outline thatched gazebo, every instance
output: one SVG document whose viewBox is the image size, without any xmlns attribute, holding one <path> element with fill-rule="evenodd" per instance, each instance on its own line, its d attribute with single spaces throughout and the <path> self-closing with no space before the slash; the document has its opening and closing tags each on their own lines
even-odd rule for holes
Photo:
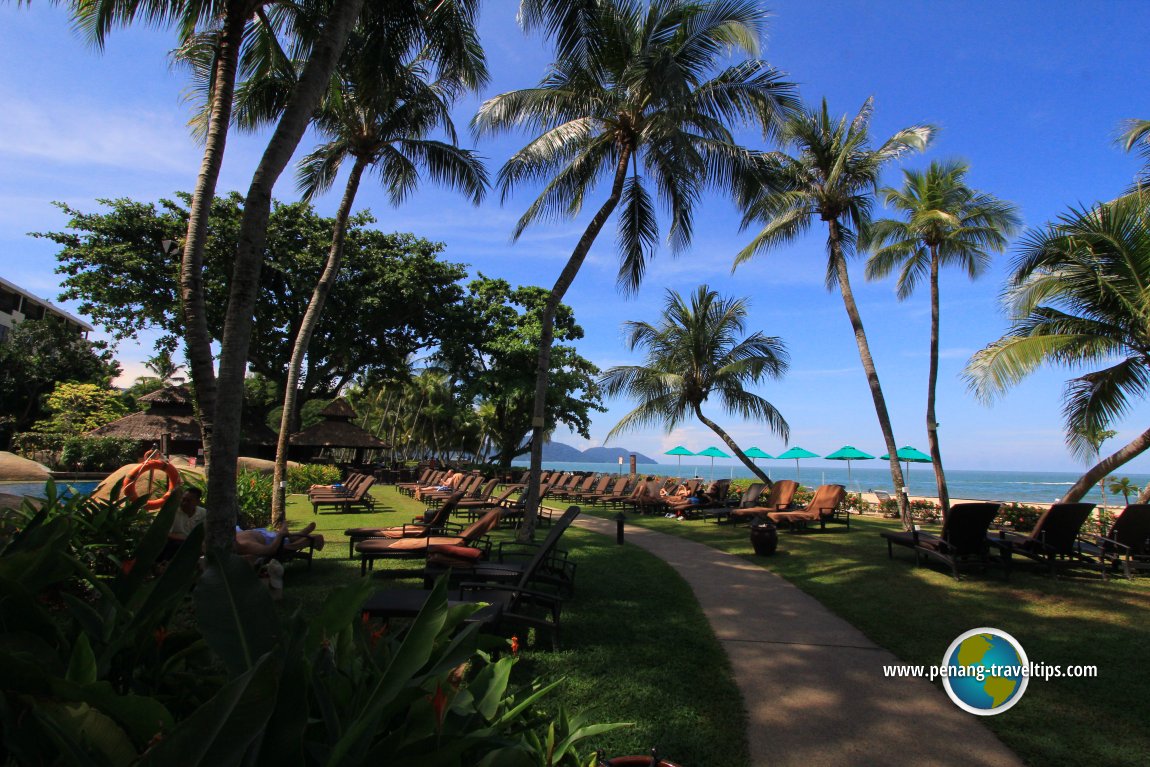
<svg viewBox="0 0 1150 767">
<path fill-rule="evenodd" d="M 350 421 L 358 414 L 344 398 L 338 398 L 321 411 L 322 421 L 290 436 L 289 441 L 291 447 L 290 454 L 297 460 L 308 462 L 324 456 L 338 462 L 363 463 L 367 451 L 386 449 L 390 446 Z"/>
<path fill-rule="evenodd" d="M 195 415 L 193 397 L 187 386 L 176 385 L 163 388 L 138 398 L 147 410 L 133 413 L 89 432 L 87 436 L 127 438 L 139 441 L 141 450 L 159 445 L 166 434 L 169 454 L 196 456 L 203 444 L 199 422 Z M 275 432 L 255 419 L 245 418 L 242 428 L 241 451 L 246 454 L 267 455 L 274 454 Z"/>
</svg>

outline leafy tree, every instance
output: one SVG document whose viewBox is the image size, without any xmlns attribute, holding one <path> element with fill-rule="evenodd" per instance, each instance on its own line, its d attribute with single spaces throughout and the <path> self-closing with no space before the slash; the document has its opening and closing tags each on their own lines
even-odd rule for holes
<svg viewBox="0 0 1150 767">
<path fill-rule="evenodd" d="M 481 276 L 468 284 L 468 295 L 463 301 L 455 333 L 445 341 L 438 355 L 457 378 L 463 399 L 480 411 L 491 446 L 492 460 L 501 467 L 509 467 L 514 457 L 532 449 L 537 432 L 532 429 L 536 375 L 532 364 L 537 357 L 542 330 L 542 315 L 547 311 L 548 291 L 538 287 L 511 287 L 508 281 Z M 589 439 L 590 411 L 601 410 L 596 380 L 598 368 L 577 353 L 573 345 L 555 344 L 549 362 L 545 434 L 563 424 Z M 557 341 L 576 341 L 584 336 L 569 306 L 558 305 L 553 332 Z"/>
<path fill-rule="evenodd" d="M 90 342 L 53 318 L 49 317 L 41 320 L 27 320 L 15 326 L 0 347 L 0 415 L 7 419 L 8 431 L 0 429 L 0 443 L 6 447 L 13 433 L 27 430 L 39 419 L 46 415 L 44 399 L 60 382 L 90 383 L 107 388 L 120 371 L 120 367 L 103 342 Z"/>
<path fill-rule="evenodd" d="M 1069 380 L 1062 400 L 1068 446 L 1075 455 L 1093 460 L 1098 454 L 1093 439 L 1145 398 L 1150 376 L 1150 322 L 1150 297 L 1145 288 L 1146 275 L 1150 273 L 1150 209 L 1145 196 L 1130 195 L 1087 209 L 1072 209 L 1053 223 L 1029 233 L 1020 245 L 1005 299 L 1013 323 L 1004 336 L 972 356 L 965 373 L 972 389 L 983 401 L 990 401 L 1045 364 L 1093 368 Z M 1079 501 L 1094 484 L 1150 447 L 1150 428 L 1087 470 L 1062 498 L 1067 502 Z"/>
<path fill-rule="evenodd" d="M 58 382 L 51 394 L 46 396 L 44 406 L 50 416 L 34 425 L 37 431 L 76 436 L 121 418 L 128 412 L 116 392 L 103 384 Z"/>
<path fill-rule="evenodd" d="M 763 185 L 746 189 L 744 224 L 761 221 L 763 228 L 735 259 L 737 265 L 765 251 L 796 239 L 817 220 L 825 222 L 828 229 L 826 279 L 828 289 L 838 286 L 850 321 L 890 459 L 891 478 L 898 493 L 900 513 L 905 526 L 912 525 L 900 466 L 890 418 L 861 317 L 850 285 L 847 258 L 854 249 L 859 230 L 867 224 L 882 167 L 905 153 L 925 147 L 933 131 L 928 125 L 901 129 L 876 148 L 871 147 L 869 127 L 873 103 L 868 99 L 853 120 L 832 118 L 824 99 L 820 109 L 806 111 L 787 120 L 782 129 L 782 141 L 792 154 L 781 152 L 769 156 Z"/>
<path fill-rule="evenodd" d="M 940 305 L 939 292 L 939 271 L 944 266 L 960 267 L 972 280 L 984 273 L 990 261 L 990 251 L 1003 252 L 1009 236 L 1016 232 L 1021 222 L 1015 207 L 988 194 L 971 189 L 965 181 L 969 166 L 961 162 L 936 162 L 924 172 L 905 169 L 902 189 L 884 188 L 881 193 L 884 204 L 900 215 L 902 219 L 881 219 L 864 229 L 861 247 L 873 252 L 867 263 L 867 278 L 882 279 L 898 268 L 897 294 L 900 300 L 906 299 L 923 280 L 927 281 L 930 292 L 931 322 L 926 414 L 927 435 L 943 515 L 949 513 L 950 503 L 939 443 L 935 403 L 939 362 Z"/>
<path fill-rule="evenodd" d="M 1136 181 L 1133 192 L 1145 192 L 1150 183 L 1150 120 L 1129 120 L 1124 124 L 1121 139 L 1124 149 L 1128 152 L 1134 150 L 1143 158 L 1144 164 Z"/>
<path fill-rule="evenodd" d="M 770 134 L 779 118 L 796 106 L 792 89 L 768 63 L 752 58 L 718 71 L 720 63 L 732 50 L 756 57 L 767 14 L 759 3 L 748 0 L 721 2 L 673 0 L 648 4 L 627 0 L 576 3 L 569 0 L 521 0 L 520 19 L 527 30 L 543 28 L 554 41 L 555 59 L 540 86 L 501 94 L 483 104 L 473 123 L 480 136 L 520 128 L 538 133 L 503 166 L 497 180 L 505 198 L 519 185 L 541 182 L 544 190 L 518 221 L 514 237 L 541 220 L 575 217 L 602 180 L 609 183 L 609 192 L 591 218 L 554 285 L 544 311 L 537 359 L 530 481 L 522 537 L 532 536 L 537 502 L 554 325 L 557 309 L 604 225 L 620 205 L 617 240 L 620 257 L 619 284 L 626 292 L 637 288 L 660 237 L 651 184 L 670 214 L 669 241 L 675 253 L 684 250 L 691 240 L 696 203 L 709 185 L 728 191 L 737 179 L 750 173 L 757 155 L 737 145 L 727 125 L 754 123 Z"/>
<path fill-rule="evenodd" d="M 307 370 L 300 387 L 303 399 L 330 398 L 355 377 L 384 373 L 404 364 L 408 354 L 434 343 L 447 332 L 447 307 L 459 300 L 463 291 L 457 283 L 466 273 L 462 265 L 441 261 L 442 246 L 408 234 L 386 234 L 367 227 L 375 221 L 367 212 L 350 216 L 341 274 L 329 298 L 329 311 L 320 317 L 309 348 Z M 117 339 L 133 338 L 147 328 L 162 331 L 158 352 L 174 350 L 181 335 L 176 262 L 164 255 L 159 243 L 184 227 L 186 194 L 175 200 L 162 199 L 157 203 L 141 203 L 126 199 L 102 200 L 108 212 L 85 213 L 61 204 L 70 219 L 67 231 L 37 234 L 60 244 L 58 272 L 64 275 L 62 298 L 81 301 L 81 310 Z M 267 268 L 263 270 L 249 361 L 250 368 L 275 384 L 276 398 L 282 400 L 294 329 L 300 324 L 330 248 L 334 219 L 320 216 L 306 203 L 276 204 L 271 215 L 267 240 Z M 228 266 L 242 213 L 242 198 L 235 193 L 214 200 L 206 254 L 205 286 L 213 341 L 222 338 L 223 306 L 228 298 Z"/>
<path fill-rule="evenodd" d="M 781 339 L 756 332 L 744 338 L 747 309 L 746 299 L 724 298 L 706 285 L 700 285 L 688 300 L 674 290 L 668 290 L 662 316 L 658 325 L 635 321 L 626 323 L 629 349 L 645 348 L 647 356 L 644 365 L 611 367 L 599 380 L 607 395 L 627 394 L 640 403 L 608 433 L 608 440 L 621 432 L 660 424 L 669 432 L 692 415 L 714 432 L 756 476 L 768 483 L 768 477 L 721 427 L 703 413 L 702 406 L 714 394 L 724 412 L 746 419 L 761 421 L 785 441 L 789 436 L 789 427 L 780 412 L 766 399 L 745 390 L 746 384 L 757 384 L 767 378 L 781 378 L 788 366 L 788 356 Z"/>
</svg>

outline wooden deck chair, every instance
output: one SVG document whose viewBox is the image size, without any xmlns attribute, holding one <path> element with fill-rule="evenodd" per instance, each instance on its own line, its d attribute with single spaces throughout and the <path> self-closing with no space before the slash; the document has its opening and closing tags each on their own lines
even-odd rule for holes
<svg viewBox="0 0 1150 767">
<path fill-rule="evenodd" d="M 805 509 L 794 511 L 771 511 L 765 515 L 776 524 L 785 523 L 799 529 L 805 528 L 808 522 L 819 522 L 821 530 L 825 530 L 825 525 L 829 522 L 844 522 L 849 530 L 849 514 L 840 511 L 839 507 L 845 498 L 845 487 L 837 484 L 821 485 L 816 489 L 812 499 Z"/>
<path fill-rule="evenodd" d="M 948 513 L 940 533 L 935 535 L 919 530 L 917 525 L 911 531 L 887 531 L 879 534 L 888 542 L 888 557 L 893 558 L 894 545 L 909 547 L 914 551 L 917 564 L 924 558 L 935 559 L 949 566 L 956 580 L 961 578 L 960 569 L 971 564 L 978 564 L 984 568 L 991 560 L 992 547 L 987 535 L 990 526 L 1001 509 L 1001 504 L 990 502 L 954 504 Z M 1009 562 L 1004 558 L 999 560 L 1004 565 Z"/>
<path fill-rule="evenodd" d="M 1066 566 L 1076 561 L 1099 566 L 1105 577 L 1105 568 L 1080 550 L 1080 530 L 1093 511 L 1095 503 L 1057 503 L 1050 506 L 1039 518 L 1029 535 L 1006 532 L 999 534 L 998 544 L 1006 557 L 1011 558 L 1017 554 L 1046 564 L 1055 577 L 1060 566 Z"/>
<path fill-rule="evenodd" d="M 318 514 L 320 507 L 334 507 L 345 513 L 356 508 L 374 508 L 374 500 L 370 494 L 370 489 L 375 483 L 375 477 L 368 475 L 363 475 L 367 478 L 357 486 L 355 490 L 347 494 L 317 495 L 308 497 L 313 507 L 313 514 Z"/>
<path fill-rule="evenodd" d="M 772 512 L 782 512 L 788 509 L 798 488 L 798 483 L 792 480 L 777 480 L 772 485 L 766 497 L 759 503 L 732 509 L 728 517 L 729 521 L 734 522 L 750 521 L 756 518 L 763 517 Z"/>
<path fill-rule="evenodd" d="M 1105 535 L 1080 540 L 1079 547 L 1084 554 L 1094 557 L 1104 569 L 1121 569 L 1126 578 L 1132 577 L 1133 571 L 1150 569 L 1150 504 L 1130 504 L 1116 517 Z"/>
</svg>

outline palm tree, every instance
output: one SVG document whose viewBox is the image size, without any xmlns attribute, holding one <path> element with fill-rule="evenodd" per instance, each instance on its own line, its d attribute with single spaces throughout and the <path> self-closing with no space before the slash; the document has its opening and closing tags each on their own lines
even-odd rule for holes
<svg viewBox="0 0 1150 767">
<path fill-rule="evenodd" d="M 1120 478 L 1110 477 L 1109 489 L 1114 494 L 1120 493 L 1123 495 L 1125 504 L 1129 506 L 1131 494 L 1137 494 L 1140 490 L 1138 486 L 1134 485 L 1128 477 L 1124 477 Z"/>
<path fill-rule="evenodd" d="M 860 248 L 873 252 L 867 263 L 867 279 L 884 278 L 898 267 L 897 295 L 900 301 L 910 296 L 924 277 L 928 280 L 931 306 L 930 354 L 926 410 L 926 428 L 940 503 L 944 515 L 949 512 L 949 497 L 939 445 L 935 404 L 939 362 L 939 331 L 940 325 L 939 272 L 942 266 L 958 266 L 973 280 L 984 272 L 990 261 L 990 251 L 1003 252 L 1009 235 L 1018 230 L 1020 220 L 1014 205 L 969 188 L 964 181 L 969 168 L 964 162 L 935 162 L 925 172 L 905 169 L 903 189 L 884 188 L 880 194 L 885 205 L 902 215 L 902 219 L 880 219 L 864 229 Z"/>
<path fill-rule="evenodd" d="M 486 69 L 456 73 L 426 83 L 428 61 L 419 55 L 390 80 L 379 83 L 377 74 L 350 66 L 343 69 L 339 90 L 329 98 L 315 128 L 331 138 L 301 161 L 299 178 L 306 200 L 330 188 L 344 160 L 353 160 L 336 218 L 331 247 L 320 279 L 315 288 L 295 338 L 288 370 L 276 453 L 272 515 L 275 525 L 283 518 L 286 496 L 287 448 L 296 407 L 298 380 L 313 332 L 340 268 L 347 225 L 362 176 L 369 169 L 376 170 L 393 204 L 398 206 L 419 184 L 421 169 L 433 179 L 464 192 L 474 205 L 480 202 L 488 185 L 483 163 L 470 151 L 458 148 L 448 105 L 462 89 L 477 87 L 486 80 Z M 426 138 L 437 128 L 443 128 L 451 139 L 450 143 Z M 350 53 L 358 48 L 353 39 Z"/>
<path fill-rule="evenodd" d="M 667 0 L 646 6 L 632 0 L 594 2 L 563 0 L 522 0 L 519 19 L 526 29 L 544 28 L 555 41 L 555 61 L 538 87 L 500 94 L 483 104 L 473 123 L 479 136 L 523 127 L 539 134 L 506 162 L 498 176 L 504 200 L 518 185 L 544 181 L 544 190 L 520 218 L 514 236 L 543 219 L 576 217 L 600 180 L 609 180 L 609 192 L 592 216 L 553 287 L 543 313 L 534 402 L 530 478 L 522 538 L 533 535 L 538 494 L 555 313 L 599 233 L 618 206 L 622 205 L 616 237 L 621 259 L 618 282 L 624 291 L 637 289 L 660 236 L 651 184 L 671 215 L 669 238 L 673 251 L 682 251 L 691 241 L 695 203 L 712 183 L 727 189 L 753 169 L 756 155 L 736 144 L 727 124 L 753 122 L 771 136 L 778 121 L 796 106 L 791 85 L 781 82 L 778 71 L 759 59 L 746 60 L 715 73 L 719 62 L 733 49 L 756 56 L 767 14 L 754 0 L 705 1 Z"/>
<path fill-rule="evenodd" d="M 850 284 L 846 258 L 854 248 L 858 231 L 867 224 L 882 167 L 905 153 L 926 147 L 934 130 L 928 126 L 914 126 L 898 131 L 875 149 L 870 146 L 869 125 L 873 103 L 868 99 L 853 120 L 831 118 L 825 99 L 820 109 L 806 111 L 787 120 L 782 128 L 782 141 L 794 154 L 774 153 L 768 157 L 765 182 L 744 192 L 744 224 L 763 222 L 763 228 L 735 259 L 736 266 L 769 249 L 792 241 L 809 229 L 815 220 L 825 221 L 828 228 L 826 282 L 828 289 L 838 285 L 854 334 L 890 460 L 891 473 L 904 525 L 911 525 L 897 449 L 885 401 L 860 314 Z"/>
<path fill-rule="evenodd" d="M 1123 130 L 1120 140 L 1127 152 L 1137 148 L 1138 153 L 1143 157 L 1145 163 L 1136 181 L 1133 191 L 1144 191 L 1150 183 L 1150 120 L 1129 120 L 1124 123 Z"/>
<path fill-rule="evenodd" d="M 974 393 L 987 402 L 1043 365 L 1054 364 L 1071 367 L 1103 365 L 1068 381 L 1063 400 L 1067 444 L 1076 455 L 1090 459 L 1098 457 L 1093 439 L 1145 397 L 1150 380 L 1150 294 L 1145 287 L 1150 268 L 1150 211 L 1145 196 L 1130 195 L 1087 209 L 1073 209 L 1042 229 L 1029 233 L 1019 248 L 1006 297 L 1013 324 L 1006 334 L 973 356 L 964 372 Z M 1079 501 L 1094 484 L 1150 447 L 1150 428 L 1118 450 L 1095 464 L 1069 489 L 1063 501 Z"/>
<path fill-rule="evenodd" d="M 608 396 L 626 394 L 641 403 L 618 422 L 607 435 L 608 440 L 624 431 L 660 424 L 669 432 L 692 415 L 714 432 L 756 476 L 769 484 L 769 479 L 720 426 L 703 414 L 702 406 L 714 393 L 725 413 L 762 422 L 785 441 L 789 438 L 789 426 L 773 404 L 743 388 L 748 384 L 757 384 L 766 378 L 780 379 L 788 367 L 788 355 L 782 340 L 757 332 L 739 341 L 745 330 L 747 307 L 746 299 L 724 298 L 704 284 L 697 287 L 689 302 L 676 292 L 668 289 L 661 320 L 657 326 L 644 322 L 626 322 L 629 349 L 646 348 L 646 363 L 638 366 L 615 366 L 604 373 L 599 382 Z"/>
</svg>

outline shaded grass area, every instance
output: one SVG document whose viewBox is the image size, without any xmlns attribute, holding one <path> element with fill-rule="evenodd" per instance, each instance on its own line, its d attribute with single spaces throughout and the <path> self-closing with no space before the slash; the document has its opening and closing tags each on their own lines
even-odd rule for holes
<svg viewBox="0 0 1150 767">
<path fill-rule="evenodd" d="M 589 722 L 628 722 L 634 725 L 602 736 L 585 746 L 603 748 L 608 755 L 648 753 L 655 746 L 661 755 L 687 765 L 749 765 L 745 715 L 727 658 L 687 584 L 663 561 L 633 546 L 618 547 L 613 539 L 570 527 L 561 544 L 577 564 L 576 594 L 564 604 L 560 649 L 553 651 L 545 640 L 525 649 L 516 670 L 519 682 L 526 685 L 537 677 L 550 681 L 563 678 L 562 686 L 547 699 L 550 706 L 562 705 L 570 715 L 576 713 Z M 303 495 L 289 498 L 288 518 L 294 529 L 314 520 L 328 544 L 317 556 L 310 571 L 299 561 L 287 565 L 284 608 L 318 611 L 330 590 L 359 576 L 359 562 L 350 560 L 343 530 L 350 527 L 400 525 L 422 512 L 423 506 L 387 487 L 371 489 L 378 503 L 374 512 L 337 513 L 325 511 L 315 516 Z M 376 579 L 381 588 L 420 587 L 420 581 Z M 418 572 L 423 562 L 385 563 Z M 500 529 L 495 537 L 511 538 L 514 532 Z"/>
<path fill-rule="evenodd" d="M 1077 572 L 1068 578 L 1053 580 L 1040 568 L 1018 563 L 1008 581 L 996 567 L 955 581 L 946 570 L 932 565 L 917 567 L 909 550 L 896 550 L 892 561 L 879 531 L 899 528 L 896 521 L 854 517 L 850 533 L 838 525 L 824 533 L 780 534 L 779 554 L 768 559 L 753 556 L 746 527 L 628 516 L 628 523 L 678 535 L 742 556 L 786 578 L 909 664 L 938 665 L 947 647 L 961 632 L 985 626 L 1003 629 L 1018 639 L 1032 661 L 1061 666 L 1094 665 L 1098 678 L 1032 679 L 1023 699 L 1006 713 L 981 720 L 1027 762 L 1036 765 L 1125 765 L 1150 763 L 1150 731 L 1145 724 L 1150 714 L 1146 691 L 1150 686 L 1150 667 L 1143 658 L 1150 643 L 1150 579 L 1101 581 L 1097 573 Z M 616 512 L 594 507 L 587 512 L 612 517 Z"/>
</svg>

